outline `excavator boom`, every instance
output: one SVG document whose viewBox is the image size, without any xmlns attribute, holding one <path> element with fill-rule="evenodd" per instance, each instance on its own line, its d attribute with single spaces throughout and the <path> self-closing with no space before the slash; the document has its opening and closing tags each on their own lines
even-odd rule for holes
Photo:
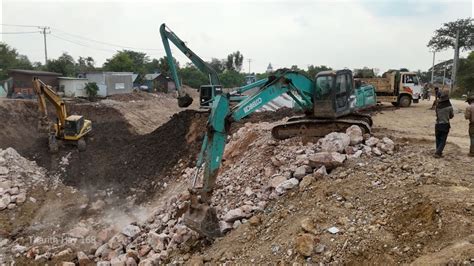
<svg viewBox="0 0 474 266">
<path fill-rule="evenodd" d="M 48 115 L 46 101 L 47 100 L 54 106 L 58 120 L 58 127 L 60 128 L 64 127 L 67 116 L 66 106 L 64 102 L 58 94 L 49 86 L 44 83 L 35 76 L 33 79 L 33 88 L 36 94 L 37 94 L 39 110 L 43 116 L 41 119 L 43 123 L 47 121 Z"/>
</svg>

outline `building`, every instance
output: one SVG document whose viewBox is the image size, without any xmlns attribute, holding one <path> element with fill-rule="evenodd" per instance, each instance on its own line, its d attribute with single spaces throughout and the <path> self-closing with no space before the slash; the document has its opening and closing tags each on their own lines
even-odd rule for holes
<svg viewBox="0 0 474 266">
<path fill-rule="evenodd" d="M 98 95 L 104 97 L 117 94 L 131 93 L 133 90 L 133 72 L 96 72 L 94 73 L 86 73 L 86 77 L 89 82 L 95 82 L 99 88 Z"/>
<path fill-rule="evenodd" d="M 148 86 L 148 91 L 151 92 L 159 91 L 160 92 L 165 92 L 165 93 L 174 91 L 176 88 L 175 82 L 169 77 L 164 75 L 161 73 L 155 73 L 153 74 L 146 74 L 144 77 L 144 85 Z"/>
<path fill-rule="evenodd" d="M 56 89 L 59 87 L 58 78 L 63 75 L 60 73 L 41 71 L 29 70 L 15 69 L 11 69 L 7 71 L 9 75 L 12 79 L 12 88 L 8 88 L 9 97 L 14 98 L 33 98 L 34 96 L 33 84 L 32 83 L 33 77 L 37 77 L 46 84 L 51 86 Z"/>
<path fill-rule="evenodd" d="M 86 90 L 84 89 L 87 83 L 88 83 L 88 79 L 84 78 L 59 77 L 58 79 L 59 83 L 59 91 L 60 91 L 64 92 L 64 96 L 69 97 L 88 97 Z"/>
</svg>

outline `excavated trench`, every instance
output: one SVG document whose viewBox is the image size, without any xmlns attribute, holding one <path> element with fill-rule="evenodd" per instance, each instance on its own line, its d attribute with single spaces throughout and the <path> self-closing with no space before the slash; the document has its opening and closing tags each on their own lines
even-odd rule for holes
<svg viewBox="0 0 474 266">
<path fill-rule="evenodd" d="M 13 147 L 28 159 L 33 160 L 53 173 L 60 170 L 60 160 L 66 157 L 68 162 L 61 174 L 64 183 L 91 193 L 109 188 L 113 188 L 115 192 L 125 196 L 140 191 L 137 196 L 139 202 L 153 196 L 164 182 L 172 182 L 174 171 L 180 171 L 186 167 L 194 166 L 196 156 L 200 149 L 202 139 L 204 135 L 207 118 L 206 114 L 192 110 L 186 110 L 172 116 L 169 121 L 147 135 L 139 135 L 135 134 L 123 116 L 115 109 L 98 104 L 68 104 L 70 114 L 80 114 L 93 121 L 93 133 L 87 140 L 87 150 L 79 153 L 74 146 L 64 146 L 56 156 L 49 153 L 46 143 L 46 136 L 37 133 L 37 107 L 35 101 L 24 101 L 3 101 L 0 107 L 0 114 L 3 126 L 0 130 L 0 148 Z M 294 114 L 293 110 L 287 109 L 274 113 L 263 112 L 254 114 L 245 120 L 233 124 L 232 133 L 247 122 L 275 121 Z"/>
</svg>

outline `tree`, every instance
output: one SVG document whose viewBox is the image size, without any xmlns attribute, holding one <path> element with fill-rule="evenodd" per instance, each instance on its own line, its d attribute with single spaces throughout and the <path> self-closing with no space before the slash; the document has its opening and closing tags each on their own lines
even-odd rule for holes
<svg viewBox="0 0 474 266">
<path fill-rule="evenodd" d="M 459 19 L 455 21 L 451 22 L 444 23 L 443 26 L 435 31 L 434 35 L 429 42 L 427 46 L 435 51 L 439 51 L 451 48 L 455 49 L 454 64 L 452 75 L 452 79 L 454 83 L 455 81 L 456 73 L 458 68 L 457 63 L 459 59 L 459 51 L 462 50 L 464 51 L 473 49 L 474 43 L 474 18 L 467 18 L 465 19 Z M 456 48 L 456 37 L 458 33 L 459 35 L 458 45 Z"/>
<path fill-rule="evenodd" d="M 209 82 L 208 77 L 193 65 L 192 64 L 188 64 L 183 68 L 178 69 L 179 76 L 182 80 L 182 83 L 194 88 L 198 88 L 202 85 L 209 84 Z"/>
<path fill-rule="evenodd" d="M 146 71 L 149 73 L 153 73 L 157 72 L 165 74 L 163 75 L 171 76 L 171 74 L 168 62 L 166 56 L 164 56 L 158 59 L 154 59 L 150 62 L 146 64 Z M 174 63 L 177 70 L 178 72 L 180 65 L 179 67 L 179 62 L 173 56 Z"/>
<path fill-rule="evenodd" d="M 450 48 L 455 48 L 456 34 L 459 29 L 459 40 L 458 47 L 464 51 L 472 49 L 474 45 L 474 18 L 467 18 L 465 19 L 459 19 L 453 22 L 448 22 L 443 24 L 443 26 L 435 31 L 434 36 L 430 40 L 427 46 L 435 51 L 439 51 L 444 50 Z"/>
<path fill-rule="evenodd" d="M 80 56 L 78 60 L 76 68 L 77 68 L 77 72 L 83 73 L 88 72 L 94 71 L 95 69 L 95 60 L 91 57 L 84 57 Z"/>
<path fill-rule="evenodd" d="M 6 79 L 8 76 L 8 72 L 7 74 L 8 69 L 16 68 L 23 69 L 32 69 L 33 67 L 30 61 L 27 56 L 18 54 L 17 50 L 8 46 L 8 45 L 4 43 L 0 43 L 0 80 Z"/>
<path fill-rule="evenodd" d="M 311 65 L 309 65 L 306 72 L 308 76 L 314 79 L 314 78 L 319 72 L 323 71 L 332 70 L 331 68 L 324 65 L 317 66 Z"/>
<path fill-rule="evenodd" d="M 474 93 L 474 52 L 470 52 L 469 56 L 465 59 L 460 61 L 460 65 L 458 75 L 459 73 L 459 89 L 458 93 L 461 94 L 470 93 Z"/>
<path fill-rule="evenodd" d="M 232 53 L 227 56 L 227 61 L 226 59 L 225 66 L 226 70 L 230 70 L 228 71 L 234 70 L 238 72 L 240 72 L 242 68 L 243 62 L 243 58 L 244 58 L 240 51 L 235 51 L 237 52 Z"/>
<path fill-rule="evenodd" d="M 105 70 L 121 72 L 132 72 L 144 75 L 147 71 L 146 65 L 151 62 L 146 54 L 141 52 L 137 52 L 129 50 L 123 50 L 118 52 L 111 58 L 106 60 L 103 66 Z"/>
<path fill-rule="evenodd" d="M 118 52 L 111 58 L 106 60 L 106 61 L 103 65 L 104 70 L 120 72 L 134 72 L 134 63 L 133 61 L 127 53 Z"/>
<path fill-rule="evenodd" d="M 210 62 L 208 62 L 211 67 L 218 73 L 223 73 L 226 68 L 226 63 L 222 60 L 220 60 L 216 58 L 212 58 Z"/>
<path fill-rule="evenodd" d="M 229 88 L 238 87 L 244 85 L 245 81 L 245 75 L 234 70 L 227 70 L 223 72 L 223 73 L 219 75 L 219 79 L 221 83 L 221 85 L 225 88 Z"/>
<path fill-rule="evenodd" d="M 76 64 L 74 58 L 67 53 L 65 51 L 58 59 L 54 59 L 48 60 L 47 64 L 46 65 L 46 70 L 48 71 L 60 73 L 64 75 L 65 76 L 74 77 L 76 74 Z"/>
<path fill-rule="evenodd" d="M 354 72 L 354 77 L 359 78 L 374 78 L 376 76 L 374 70 L 367 67 L 363 67 L 362 69 L 354 69 L 353 74 Z"/>
</svg>

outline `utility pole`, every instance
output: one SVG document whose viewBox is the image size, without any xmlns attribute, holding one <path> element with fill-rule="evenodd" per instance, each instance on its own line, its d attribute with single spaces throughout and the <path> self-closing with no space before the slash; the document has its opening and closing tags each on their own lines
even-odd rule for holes
<svg viewBox="0 0 474 266">
<path fill-rule="evenodd" d="M 48 60 L 47 53 L 47 45 L 46 34 L 49 34 L 50 32 L 51 31 L 46 31 L 50 29 L 50 27 L 44 26 L 43 27 L 39 27 L 37 28 L 41 29 L 40 33 L 43 34 L 44 40 L 45 58 L 45 65 L 46 65 Z"/>
<path fill-rule="evenodd" d="M 249 76 L 251 74 L 250 67 L 250 66 L 252 59 L 248 58 L 250 59 L 247 59 L 249 64 L 249 71 L 248 69 Z"/>
<path fill-rule="evenodd" d="M 451 93 L 454 88 L 456 84 L 456 75 L 458 62 L 459 54 L 459 28 L 456 33 L 455 48 L 454 58 L 453 62 L 452 71 L 451 81 L 450 92 Z"/>
<path fill-rule="evenodd" d="M 433 84 L 434 80 L 434 71 L 435 59 L 435 55 L 436 51 L 433 51 L 433 57 L 432 64 L 431 79 L 431 84 Z"/>
</svg>

